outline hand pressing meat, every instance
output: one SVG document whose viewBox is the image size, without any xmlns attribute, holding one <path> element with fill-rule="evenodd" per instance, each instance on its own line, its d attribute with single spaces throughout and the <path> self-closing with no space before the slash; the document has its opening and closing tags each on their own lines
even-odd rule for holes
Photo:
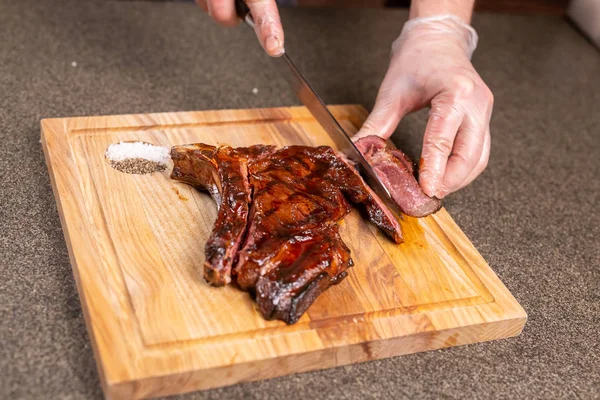
<svg viewBox="0 0 600 400">
<path fill-rule="evenodd" d="M 295 323 L 318 296 L 330 286 L 339 282 L 347 275 L 347 269 L 353 265 L 349 250 L 340 237 L 337 223 L 350 212 L 350 203 L 357 205 L 365 212 L 366 216 L 397 243 L 402 242 L 401 228 L 390 212 L 366 184 L 355 169 L 329 147 L 290 146 L 278 150 L 271 146 L 254 146 L 246 148 L 217 147 L 200 144 L 173 147 L 171 153 L 174 163 L 172 178 L 188 183 L 211 194 L 219 206 L 217 220 L 205 248 L 206 258 L 204 268 L 205 280 L 214 285 L 223 285 L 235 279 L 238 285 L 255 296 L 261 314 L 267 319 L 280 319 L 288 323 Z"/>
<path fill-rule="evenodd" d="M 380 88 L 374 108 L 357 137 L 376 135 L 386 139 L 390 137 L 404 116 L 427 106 L 431 107 L 428 122 L 424 132 L 419 175 L 419 182 L 425 194 L 441 198 L 469 184 L 485 169 L 489 158 L 491 137 L 489 127 L 493 104 L 493 95 L 472 65 L 470 58 L 476 47 L 478 37 L 474 29 L 469 25 L 473 1 L 434 1 L 420 0 L 411 2 L 411 20 L 406 22 L 401 34 L 392 46 L 392 56 L 388 70 Z"/>
</svg>

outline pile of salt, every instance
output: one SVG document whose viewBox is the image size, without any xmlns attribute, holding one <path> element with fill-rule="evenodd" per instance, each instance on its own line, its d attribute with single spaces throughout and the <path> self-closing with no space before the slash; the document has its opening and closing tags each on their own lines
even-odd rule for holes
<svg viewBox="0 0 600 400">
<path fill-rule="evenodd" d="M 119 171 L 132 174 L 144 174 L 166 170 L 167 163 L 170 158 L 169 149 L 165 147 L 152 145 L 152 144 L 141 142 L 122 142 L 111 144 L 107 149 L 105 155 L 111 166 Z"/>
</svg>

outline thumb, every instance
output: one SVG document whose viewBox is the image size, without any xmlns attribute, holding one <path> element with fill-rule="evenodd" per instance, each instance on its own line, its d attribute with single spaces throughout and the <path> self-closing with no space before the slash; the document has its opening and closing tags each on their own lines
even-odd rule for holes
<svg viewBox="0 0 600 400">
<path fill-rule="evenodd" d="M 380 87 L 373 110 L 370 114 L 360 130 L 353 138 L 353 141 L 366 136 L 377 135 L 387 140 L 393 133 L 402 117 L 413 110 L 419 107 L 419 100 L 413 86 L 407 83 L 405 77 L 392 62 Z"/>
</svg>

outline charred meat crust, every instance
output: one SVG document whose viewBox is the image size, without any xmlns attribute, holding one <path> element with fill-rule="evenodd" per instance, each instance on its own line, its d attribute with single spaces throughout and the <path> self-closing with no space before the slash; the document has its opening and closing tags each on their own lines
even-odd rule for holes
<svg viewBox="0 0 600 400">
<path fill-rule="evenodd" d="M 347 275 L 347 269 L 353 265 L 349 250 L 342 241 L 337 230 L 337 225 L 322 232 L 312 234 L 310 240 L 303 239 L 304 243 L 294 249 L 302 252 L 295 258 L 291 256 L 279 261 L 278 266 L 259 276 L 255 284 L 256 300 L 261 314 L 267 319 L 280 319 L 290 323 L 296 322 L 319 295 L 332 285 L 337 283 Z"/>
<path fill-rule="evenodd" d="M 249 185 L 247 173 L 247 159 L 249 155 L 258 157 L 269 150 L 272 146 L 256 146 L 241 150 L 235 149 L 228 146 L 217 147 L 203 144 L 174 146 L 170 152 L 175 165 L 170 178 L 187 183 L 199 189 L 208 191 L 216 201 L 219 211 L 213 230 L 205 245 L 204 277 L 207 282 L 215 286 L 221 286 L 231 282 L 231 270 L 241 244 L 246 229 L 248 212 L 251 199 L 251 189 Z"/>
</svg>

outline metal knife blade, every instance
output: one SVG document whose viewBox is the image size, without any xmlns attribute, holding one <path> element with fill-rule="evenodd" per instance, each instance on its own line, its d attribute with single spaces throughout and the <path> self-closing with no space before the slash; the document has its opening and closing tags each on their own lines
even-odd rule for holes
<svg viewBox="0 0 600 400">
<path fill-rule="evenodd" d="M 299 99 L 308 109 L 334 142 L 338 150 L 352 161 L 359 165 L 366 182 L 381 199 L 397 219 L 401 219 L 400 209 L 392 198 L 390 192 L 383 184 L 370 165 L 323 102 L 300 72 L 287 54 L 273 60 L 280 73 L 289 84 Z M 250 27 L 254 27 L 254 21 L 246 4 L 241 0 L 236 0 L 236 7 L 238 14 Z"/>
</svg>

